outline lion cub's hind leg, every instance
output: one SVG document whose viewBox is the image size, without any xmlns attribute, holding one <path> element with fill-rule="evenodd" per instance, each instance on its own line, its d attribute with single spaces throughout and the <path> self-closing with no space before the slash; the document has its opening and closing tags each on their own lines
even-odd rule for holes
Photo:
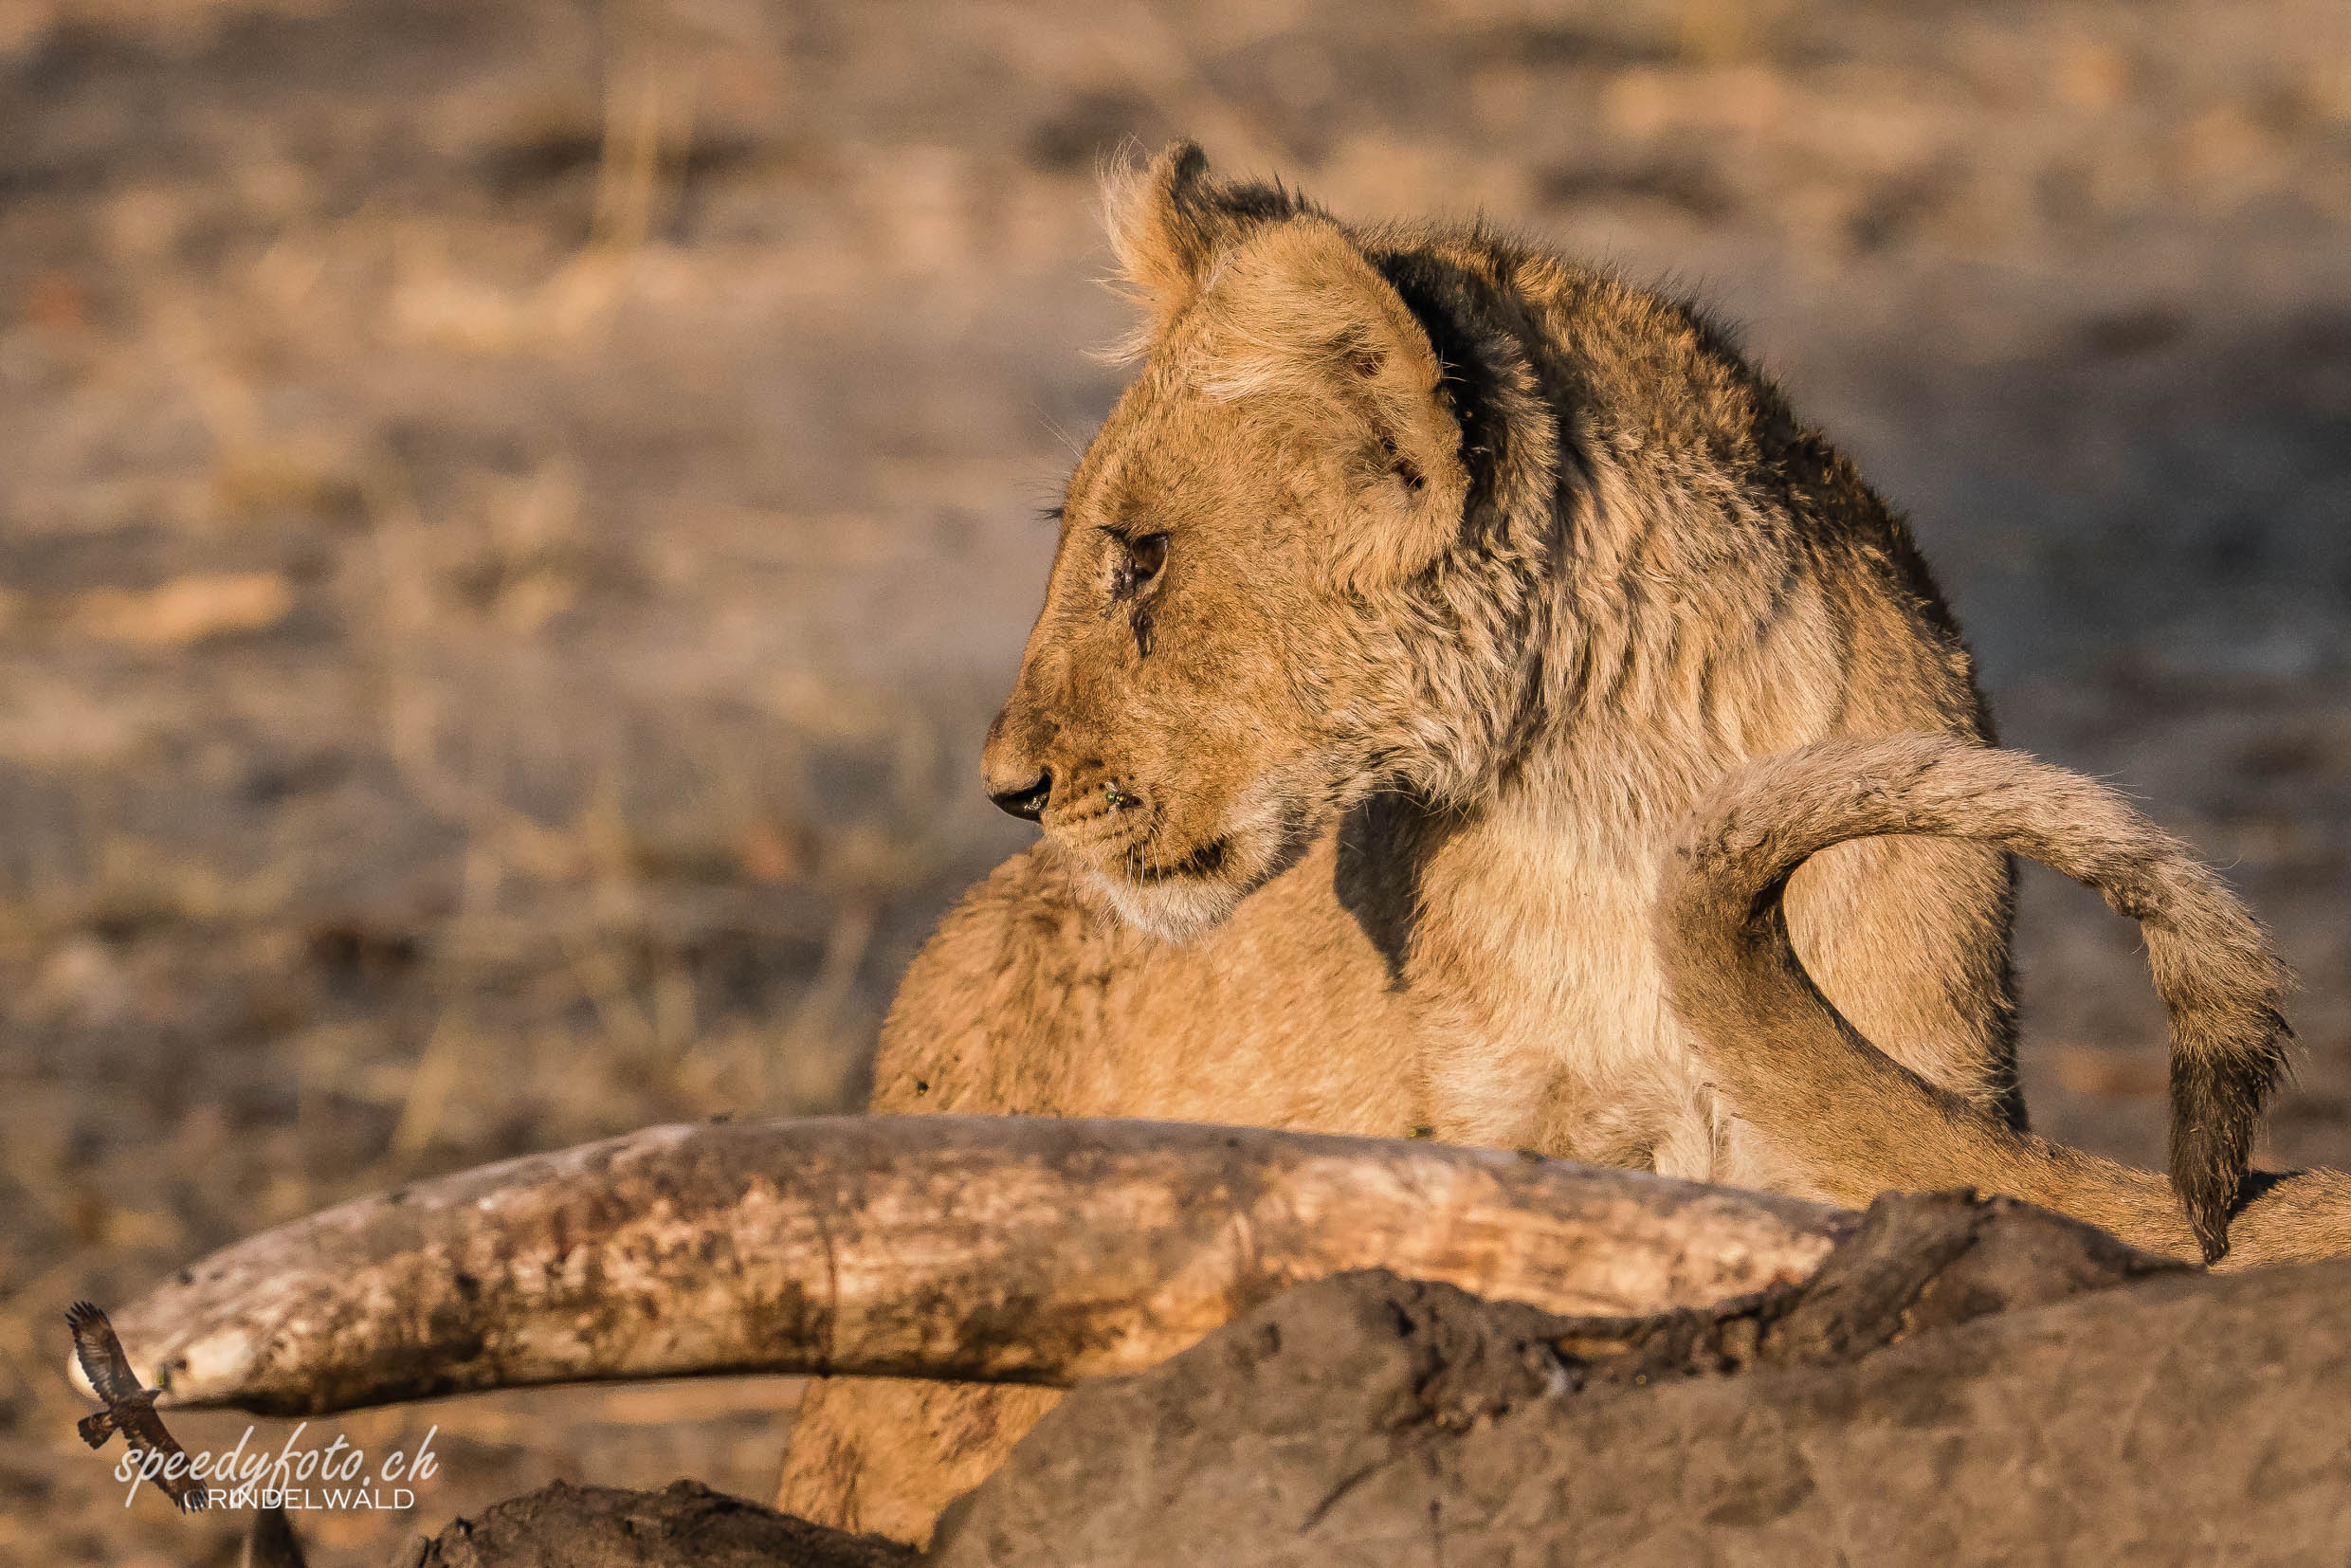
<svg viewBox="0 0 2351 1568">
<path fill-rule="evenodd" d="M 811 1381 L 790 1442 L 775 1501 L 779 1510 L 837 1528 L 872 1533 L 924 1546 L 941 1510 L 1000 1466 L 1019 1440 L 1062 1397 L 1057 1390 L 1009 1385 L 977 1385 L 852 1377 Z"/>
</svg>

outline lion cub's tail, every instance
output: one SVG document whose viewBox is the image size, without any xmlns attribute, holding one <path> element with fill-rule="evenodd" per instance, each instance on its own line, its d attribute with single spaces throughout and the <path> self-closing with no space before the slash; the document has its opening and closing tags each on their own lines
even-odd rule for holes
<svg viewBox="0 0 2351 1568">
<path fill-rule="evenodd" d="M 1809 1183 L 1857 1207 L 1880 1190 L 1972 1184 L 2075 1214 L 2149 1249 L 2215 1260 L 2227 1249 L 2229 1220 L 2244 1190 L 2251 1145 L 2266 1103 L 2286 1068 L 2285 971 L 2259 924 L 2192 852 L 2092 780 L 2024 757 L 1930 735 L 1864 741 L 1830 740 L 1759 761 L 1728 778 L 1692 814 L 1665 869 L 1656 937 L 1673 1001 L 1736 1113 L 1759 1130 Z M 2170 1182 L 2014 1130 L 1908 1072 L 1862 1037 L 1815 990 L 1792 948 L 1780 903 L 1789 877 L 1811 855 L 1852 838 L 1913 833 L 1987 842 L 2039 861 L 2101 892 L 2116 910 L 2140 921 L 2172 1030 Z"/>
</svg>

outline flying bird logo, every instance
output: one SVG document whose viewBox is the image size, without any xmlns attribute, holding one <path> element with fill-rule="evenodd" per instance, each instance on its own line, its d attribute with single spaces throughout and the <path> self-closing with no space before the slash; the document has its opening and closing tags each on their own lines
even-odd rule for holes
<svg viewBox="0 0 2351 1568">
<path fill-rule="evenodd" d="M 79 1362 L 89 1384 L 107 1408 L 79 1420 L 76 1431 L 91 1449 L 100 1448 L 112 1432 L 122 1431 L 128 1444 L 161 1456 L 157 1484 L 184 1509 L 193 1511 L 209 1506 L 209 1489 L 187 1472 L 185 1451 L 165 1428 L 154 1408 L 159 1390 L 140 1384 L 104 1311 L 87 1301 L 79 1301 L 66 1313 Z"/>
</svg>

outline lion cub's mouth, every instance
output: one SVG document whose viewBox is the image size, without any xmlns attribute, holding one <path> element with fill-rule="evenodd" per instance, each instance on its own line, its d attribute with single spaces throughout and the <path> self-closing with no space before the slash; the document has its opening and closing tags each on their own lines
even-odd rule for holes
<svg viewBox="0 0 2351 1568">
<path fill-rule="evenodd" d="M 1217 877 L 1224 871 L 1230 853 L 1230 839 L 1218 837 L 1174 861 L 1154 861 L 1139 846 L 1128 851 L 1121 867 L 1130 882 L 1143 886 L 1179 880 L 1204 880 Z"/>
<path fill-rule="evenodd" d="M 1048 832 L 1068 851 L 1094 865 L 1101 874 L 1113 875 L 1133 886 L 1152 886 L 1176 882 L 1218 879 L 1230 869 L 1234 848 L 1229 836 L 1220 836 L 1177 854 L 1168 855 L 1154 840 L 1157 837 L 1147 826 L 1121 824 L 1118 811 L 1094 811 L 1076 821 L 1053 824 Z"/>
</svg>

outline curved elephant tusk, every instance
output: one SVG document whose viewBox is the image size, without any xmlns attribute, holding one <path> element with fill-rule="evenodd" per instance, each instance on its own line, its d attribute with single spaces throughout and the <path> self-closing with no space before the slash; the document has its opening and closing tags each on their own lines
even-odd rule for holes
<svg viewBox="0 0 2351 1568">
<path fill-rule="evenodd" d="M 1289 1285 L 1375 1265 L 1563 1314 L 1628 1315 L 1703 1304 L 1810 1273 L 1850 1228 L 1853 1216 L 1805 1202 L 1505 1154 L 1430 1144 L 1173 1123 L 920 1116 L 672 1125 L 468 1171 L 326 1211 L 222 1249 L 114 1317 L 136 1365 L 151 1369 L 164 1404 L 309 1414 L 469 1390 L 570 1381 L 726 1373 L 845 1374 L 1064 1385 L 1156 1363 Z"/>
</svg>

